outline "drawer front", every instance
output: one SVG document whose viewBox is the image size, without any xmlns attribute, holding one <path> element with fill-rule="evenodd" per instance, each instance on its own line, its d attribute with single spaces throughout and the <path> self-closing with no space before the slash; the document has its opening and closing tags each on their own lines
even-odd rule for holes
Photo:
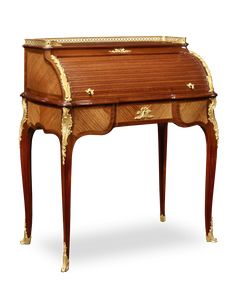
<svg viewBox="0 0 236 295">
<path fill-rule="evenodd" d="M 148 103 L 134 104 L 126 104 L 118 105 L 117 107 L 116 120 L 116 124 L 119 125 L 123 125 L 131 123 L 133 124 L 137 124 L 148 123 L 150 120 L 150 123 L 159 120 L 167 120 L 172 118 L 172 102 L 168 103 L 166 102 L 164 103 L 154 103 L 146 104 Z"/>
<path fill-rule="evenodd" d="M 72 112 L 74 125 L 73 126 L 73 135 L 78 138 L 83 135 L 90 134 L 104 134 L 110 131 L 114 124 L 115 110 L 115 106 L 106 105 L 108 106 L 86 106 L 74 108 Z"/>
</svg>

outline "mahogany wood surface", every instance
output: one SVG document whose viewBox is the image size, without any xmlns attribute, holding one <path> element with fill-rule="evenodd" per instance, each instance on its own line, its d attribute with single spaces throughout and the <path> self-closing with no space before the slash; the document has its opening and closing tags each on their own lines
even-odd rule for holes
<svg viewBox="0 0 236 295">
<path fill-rule="evenodd" d="M 134 96 L 136 101 L 150 99 L 170 99 L 171 95 L 175 94 L 175 99 L 190 97 L 197 97 L 206 95 L 209 91 L 209 87 L 204 70 L 194 57 L 186 52 L 181 54 L 177 53 L 155 54 L 151 56 L 144 51 L 142 54 L 109 55 L 102 56 L 60 57 L 60 61 L 64 68 L 69 82 L 71 86 L 72 94 L 74 100 L 87 100 L 88 96 L 85 90 L 92 87 L 95 91 L 94 97 L 89 99 L 95 103 L 97 99 L 101 101 L 104 97 L 112 99 L 116 102 L 134 101 Z M 190 82 L 195 85 L 195 90 L 192 90 L 186 86 Z"/>
<path fill-rule="evenodd" d="M 63 220 L 63 232 L 64 236 L 63 240 L 67 247 L 66 252 L 66 253 L 69 258 L 70 244 L 70 223 L 71 201 L 71 178 L 72 162 L 72 158 L 73 148 L 76 141 L 76 138 L 72 135 L 69 139 L 67 149 L 67 156 L 65 160 L 65 161 L 64 165 L 61 159 L 61 172 L 62 194 L 62 198 Z"/>
<path fill-rule="evenodd" d="M 25 224 L 26 230 L 28 237 L 31 237 L 32 225 L 32 186 L 31 165 L 31 154 L 32 138 L 34 133 L 34 129 L 33 129 L 26 124 L 25 124 L 24 128 L 22 132 L 20 146 L 21 166 L 22 174 L 23 190 L 24 194 L 25 216 Z"/>
<path fill-rule="evenodd" d="M 163 45 L 157 44 L 156 47 L 145 46 L 139 47 L 129 47 L 125 44 L 130 52 L 124 54 L 112 53 L 110 47 L 95 48 L 85 49 L 81 48 L 67 49 L 50 49 L 46 50 L 33 48 L 25 48 L 26 54 L 25 53 L 26 62 L 26 81 L 23 96 L 30 100 L 46 103 L 54 105 L 65 105 L 63 101 L 63 91 L 60 84 L 60 74 L 50 57 L 54 55 L 58 58 L 64 70 L 71 88 L 72 101 L 67 103 L 67 105 L 82 105 L 115 103 L 154 100 L 167 100 L 203 98 L 215 97 L 217 95 L 213 92 L 209 93 L 209 86 L 205 70 L 203 66 L 195 56 L 188 51 L 187 47 L 183 46 Z M 94 96 L 90 96 L 85 92 L 89 88 L 94 89 Z M 188 82 L 194 84 L 194 89 L 187 87 Z"/>
<path fill-rule="evenodd" d="M 211 123 L 209 123 L 205 125 L 202 125 L 206 138 L 206 149 L 207 153 L 206 164 L 206 175 L 205 196 L 205 224 L 206 234 L 208 234 L 211 226 L 212 217 L 212 213 L 213 193 L 214 189 L 215 173 L 216 169 L 217 151 L 217 141 L 215 135 L 214 130 Z"/>
<path fill-rule="evenodd" d="M 44 51 L 35 49 L 27 49 L 25 57 L 26 60 L 25 69 L 26 78 L 25 83 L 25 92 L 34 95 L 45 96 L 51 98 L 55 98 L 59 99 L 62 95 L 62 92 L 59 79 L 53 67 L 47 60 Z"/>
<path fill-rule="evenodd" d="M 53 133 L 59 138 L 61 145 L 61 150 L 66 147 L 66 157 L 61 151 L 61 173 L 64 241 L 66 248 L 65 256 L 69 259 L 70 241 L 71 173 L 73 147 L 77 139 L 87 134 L 106 134 L 115 127 L 122 126 L 145 124 L 158 124 L 159 150 L 159 177 L 160 199 L 160 214 L 165 216 L 166 163 L 167 157 L 167 135 L 168 123 L 173 123 L 183 127 L 199 125 L 205 133 L 207 146 L 205 208 L 205 223 L 206 235 L 211 231 L 212 206 L 217 150 L 217 139 L 216 127 L 210 108 L 216 96 L 209 83 L 208 73 L 202 62 L 187 49 L 187 44 L 182 45 L 166 43 L 151 43 L 139 42 L 106 44 L 101 42 L 100 44 L 66 45 L 56 48 L 41 48 L 25 46 L 25 88 L 22 96 L 26 103 L 27 109 L 27 115 L 23 125 L 20 144 L 22 173 L 25 207 L 26 231 L 31 238 L 32 220 L 31 146 L 33 134 L 36 129 L 42 129 L 47 133 Z M 67 112 L 68 136 L 63 141 L 63 112 L 65 108 Z M 71 97 L 65 99 L 66 91 L 62 81 L 62 75 L 70 90 Z M 115 47 L 128 49 L 127 53 L 112 53 Z M 52 55 L 57 58 L 63 70 L 61 71 L 52 59 Z M 89 88 L 94 89 L 94 95 L 90 95 L 85 91 Z M 192 83 L 194 87 L 188 87 L 187 83 Z"/>
</svg>

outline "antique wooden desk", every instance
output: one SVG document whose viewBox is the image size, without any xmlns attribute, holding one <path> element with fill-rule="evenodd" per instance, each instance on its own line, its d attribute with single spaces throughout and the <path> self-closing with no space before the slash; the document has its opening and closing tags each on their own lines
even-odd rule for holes
<svg viewBox="0 0 236 295">
<path fill-rule="evenodd" d="M 165 196 L 167 131 L 168 121 L 183 127 L 199 125 L 205 133 L 207 149 L 205 200 L 205 220 L 206 238 L 208 242 L 214 242 L 212 219 L 212 204 L 218 140 L 218 128 L 214 113 L 216 102 L 216 94 L 213 88 L 211 74 L 205 62 L 196 54 L 188 50 L 185 38 L 171 37 L 108 37 L 106 38 L 34 39 L 25 40 L 25 80 L 23 97 L 23 116 L 20 128 L 20 140 L 21 160 L 25 207 L 25 230 L 22 244 L 29 244 L 31 240 L 32 214 L 31 155 L 31 145 L 33 134 L 36 129 L 42 129 L 47 133 L 52 133 L 59 137 L 61 148 L 61 164 L 64 244 L 62 272 L 67 271 L 69 267 L 71 176 L 72 154 L 73 147 L 77 139 L 84 135 L 93 134 L 106 134 L 115 127 L 119 126 L 145 124 L 158 124 L 159 150 L 160 219 L 165 222 Z"/>
</svg>

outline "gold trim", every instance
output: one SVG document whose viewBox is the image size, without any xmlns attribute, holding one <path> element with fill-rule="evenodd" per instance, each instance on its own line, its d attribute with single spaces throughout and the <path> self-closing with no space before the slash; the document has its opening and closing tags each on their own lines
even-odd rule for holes
<svg viewBox="0 0 236 295">
<path fill-rule="evenodd" d="M 62 160 L 63 166 L 65 163 L 66 153 L 66 149 L 68 142 L 68 138 L 69 136 L 72 132 L 72 117 L 70 113 L 70 109 L 63 107 L 62 112 L 61 130 L 62 136 L 62 144 L 61 148 Z"/>
<path fill-rule="evenodd" d="M 214 237 L 213 232 L 213 220 L 211 220 L 210 227 L 209 231 L 206 237 L 207 242 L 211 242 L 216 243 L 217 241 L 218 240 Z"/>
<path fill-rule="evenodd" d="M 152 106 L 144 106 L 140 108 L 141 109 L 137 111 L 136 114 L 137 116 L 134 117 L 135 120 L 148 119 L 150 119 L 154 117 L 155 116 L 151 115 L 151 111 L 152 112 L 150 108 Z"/>
<path fill-rule="evenodd" d="M 209 86 L 209 92 L 214 92 L 213 81 L 212 76 L 210 70 L 208 66 L 201 56 L 196 53 L 192 51 L 189 52 L 194 55 L 199 61 L 200 59 L 200 61 L 205 69 L 205 70 L 207 74 L 207 78 Z"/>
<path fill-rule="evenodd" d="M 110 53 L 121 54 L 130 53 L 131 51 L 132 50 L 128 50 L 124 48 L 116 48 L 112 50 L 109 50 Z"/>
<path fill-rule="evenodd" d="M 22 134 L 24 126 L 24 125 L 27 121 L 28 112 L 27 109 L 27 104 L 26 99 L 23 98 L 22 100 L 23 116 L 20 124 L 19 135 L 19 139 L 20 143 L 22 139 Z"/>
<path fill-rule="evenodd" d="M 160 220 L 161 222 L 165 222 L 166 220 L 166 216 L 162 214 L 160 216 Z"/>
<path fill-rule="evenodd" d="M 71 95 L 70 85 L 67 79 L 67 77 L 64 70 L 63 66 L 61 65 L 60 61 L 56 56 L 52 55 L 51 54 L 51 58 L 52 60 L 55 64 L 60 74 L 60 79 L 62 87 L 64 91 L 64 99 L 67 103 L 68 102 L 72 100 Z"/>
<path fill-rule="evenodd" d="M 31 237 L 28 237 L 26 225 L 26 224 L 25 222 L 24 237 L 20 242 L 21 245 L 29 245 L 31 242 Z"/>
<path fill-rule="evenodd" d="M 25 44 L 23 45 L 29 46 L 45 48 L 50 48 L 54 47 L 61 46 L 61 44 L 53 40 L 45 39 L 25 39 Z"/>
<path fill-rule="evenodd" d="M 69 259 L 67 255 L 67 248 L 66 243 L 64 243 L 63 252 L 63 266 L 62 264 L 61 272 L 67 272 L 69 269 Z"/>
<path fill-rule="evenodd" d="M 219 130 L 217 122 L 215 116 L 214 110 L 216 106 L 217 101 L 216 98 L 212 98 L 214 99 L 210 99 L 210 103 L 208 107 L 208 119 L 213 125 L 214 130 L 217 143 L 218 146 L 219 140 Z"/>
<path fill-rule="evenodd" d="M 128 36 L 126 37 L 89 37 L 67 38 L 51 38 L 29 39 L 25 39 L 25 45 L 28 46 L 34 46 L 38 47 L 47 48 L 59 47 L 63 45 L 77 44 L 92 43 L 98 43 L 127 42 L 163 42 L 184 45 L 186 44 L 186 38 L 184 37 L 161 36 Z"/>
</svg>

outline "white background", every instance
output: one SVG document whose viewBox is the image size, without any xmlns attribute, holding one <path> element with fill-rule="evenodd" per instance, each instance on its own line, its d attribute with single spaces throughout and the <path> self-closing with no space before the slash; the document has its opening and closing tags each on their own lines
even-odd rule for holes
<svg viewBox="0 0 236 295">
<path fill-rule="evenodd" d="M 0 137 L 0 171 L 1 175 L 0 194 L 0 263 L 0 294 L 104 294 L 205 294 L 210 293 L 235 294 L 234 267 L 236 262 L 235 243 L 235 206 L 235 120 L 235 70 L 236 66 L 235 51 L 235 14 L 234 1 L 192 1 L 188 0 L 168 1 L 111 1 L 106 0 L 94 1 L 8 1 L 0 3 L 1 54 L 0 73 L 1 96 L 0 119 L 1 132 Z M 20 94 L 23 90 L 23 38 L 46 37 L 98 36 L 110 36 L 114 35 L 159 35 L 186 36 L 191 50 L 197 52 L 207 61 L 213 76 L 215 91 L 219 94 L 216 114 L 220 129 L 220 139 L 213 209 L 215 234 L 220 242 L 216 244 L 205 243 L 204 217 L 205 139 L 200 127 L 181 128 L 169 123 L 169 136 L 167 178 L 167 223 L 159 223 L 158 158 L 158 142 L 156 125 L 117 128 L 105 136 L 87 136 L 78 141 L 74 149 L 73 168 L 71 233 L 71 260 L 69 272 L 62 274 L 60 270 L 62 258 L 62 226 L 59 143 L 55 135 L 46 135 L 41 131 L 36 132 L 33 143 L 33 175 L 34 215 L 32 241 L 31 246 L 20 246 L 19 241 L 23 236 L 24 214 L 18 140 L 18 129 L 22 114 Z"/>
</svg>

